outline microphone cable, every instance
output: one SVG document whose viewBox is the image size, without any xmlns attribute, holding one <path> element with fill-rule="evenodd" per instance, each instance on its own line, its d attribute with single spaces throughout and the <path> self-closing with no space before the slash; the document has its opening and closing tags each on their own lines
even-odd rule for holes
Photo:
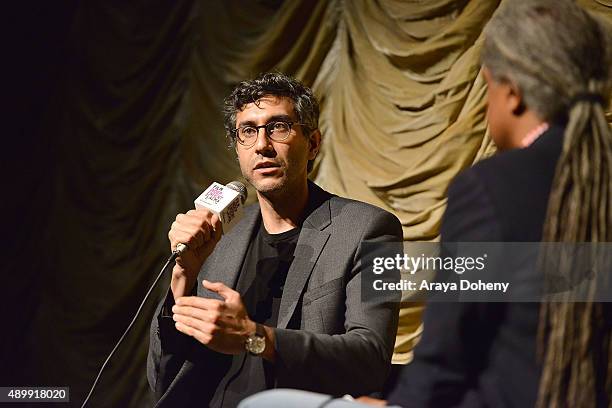
<svg viewBox="0 0 612 408">
<path fill-rule="evenodd" d="M 143 299 L 130 323 L 102 365 L 84 401 L 80 408 L 84 408 L 92 395 L 95 388 L 106 366 L 135 323 L 142 309 L 156 285 L 170 264 L 187 249 L 187 245 L 179 243 L 176 248 L 169 257 Z"/>
</svg>

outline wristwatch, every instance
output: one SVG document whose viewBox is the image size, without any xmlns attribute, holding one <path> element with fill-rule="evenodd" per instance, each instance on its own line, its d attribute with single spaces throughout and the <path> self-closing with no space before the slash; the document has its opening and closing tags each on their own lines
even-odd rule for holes
<svg viewBox="0 0 612 408">
<path fill-rule="evenodd" d="M 245 347 L 246 351 L 255 356 L 260 356 L 264 352 L 266 344 L 265 341 L 265 335 L 264 328 L 260 324 L 256 323 L 256 331 L 247 338 L 245 343 Z"/>
</svg>

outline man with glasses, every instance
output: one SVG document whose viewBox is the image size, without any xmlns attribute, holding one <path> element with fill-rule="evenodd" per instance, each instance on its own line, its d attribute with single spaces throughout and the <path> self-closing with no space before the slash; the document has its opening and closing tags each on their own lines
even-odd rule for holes
<svg viewBox="0 0 612 408">
<path fill-rule="evenodd" d="M 379 390 L 384 382 L 390 363 L 397 326 L 398 304 L 392 295 L 382 294 L 374 298 L 362 297 L 362 242 L 389 243 L 402 241 L 402 227 L 395 216 L 374 206 L 332 195 L 308 180 L 308 174 L 322 144 L 318 124 L 319 108 L 312 91 L 293 79 L 282 74 L 270 73 L 239 84 L 225 101 L 225 127 L 245 178 L 257 191 L 257 203 L 245 208 L 243 219 L 222 238 L 220 221 L 207 210 L 194 210 L 178 215 L 169 233 L 172 249 L 179 243 L 189 243 L 187 252 L 177 258 L 168 295 L 159 306 L 152 323 L 148 370 L 149 383 L 159 399 L 157 406 L 197 406 L 234 407 L 245 397 L 269 388 L 289 387 L 340 395 L 345 393 L 360 395 Z"/>
</svg>

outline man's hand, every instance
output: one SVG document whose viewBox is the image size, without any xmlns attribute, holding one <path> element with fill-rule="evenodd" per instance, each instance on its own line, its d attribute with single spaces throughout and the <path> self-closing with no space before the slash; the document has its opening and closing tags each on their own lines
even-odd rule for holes
<svg viewBox="0 0 612 408">
<path fill-rule="evenodd" d="M 189 210 L 186 214 L 178 214 L 168 234 L 172 252 L 179 243 L 186 244 L 188 248 L 182 255 L 176 258 L 176 263 L 172 272 L 171 289 L 175 300 L 190 293 L 196 284 L 199 271 L 204 262 L 213 251 L 222 234 L 222 225 L 217 215 L 206 209 Z"/>
<path fill-rule="evenodd" d="M 225 300 L 209 299 L 191 296 L 178 298 L 172 309 L 177 330 L 194 338 L 214 351 L 226 354 L 239 354 L 245 351 L 245 342 L 249 335 L 255 333 L 256 323 L 250 320 L 239 293 L 229 288 L 220 282 L 214 283 L 204 280 L 202 283 L 204 287 L 219 294 Z"/>
<path fill-rule="evenodd" d="M 357 398 L 356 401 L 370 405 L 375 406 L 386 406 L 386 400 L 384 400 L 373 398 L 367 396 L 364 396 Z"/>
</svg>

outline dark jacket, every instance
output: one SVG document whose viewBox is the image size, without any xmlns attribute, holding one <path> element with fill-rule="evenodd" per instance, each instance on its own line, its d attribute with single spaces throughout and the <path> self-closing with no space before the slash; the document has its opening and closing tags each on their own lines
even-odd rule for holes
<svg viewBox="0 0 612 408">
<path fill-rule="evenodd" d="M 389 397 L 389 403 L 410 407 L 533 407 L 536 400 L 541 370 L 536 353 L 539 303 L 489 303 L 431 302 L 425 308 L 423 337 L 415 349 L 414 361 L 403 369 L 396 387 Z M 448 192 L 448 206 L 442 221 L 441 236 L 443 242 L 536 242 L 541 241 L 548 200 L 557 162 L 562 148 L 563 128 L 553 126 L 528 147 L 501 153 L 483 161 L 461 173 L 452 183 Z"/>
</svg>

